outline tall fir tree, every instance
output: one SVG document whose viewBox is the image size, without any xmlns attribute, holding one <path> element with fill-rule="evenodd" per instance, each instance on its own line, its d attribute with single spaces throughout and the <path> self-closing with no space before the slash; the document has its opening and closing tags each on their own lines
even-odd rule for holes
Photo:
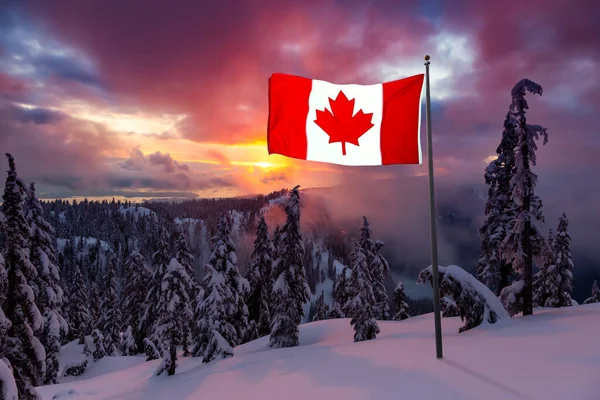
<svg viewBox="0 0 600 400">
<path fill-rule="evenodd" d="M 389 307 L 389 301 L 385 284 L 386 277 L 389 273 L 389 264 L 382 254 L 382 250 L 384 243 L 381 241 L 375 241 L 371 238 L 372 232 L 367 218 L 363 216 L 363 225 L 360 230 L 360 236 L 359 243 L 367 259 L 368 269 L 367 267 L 368 276 L 373 288 L 373 293 L 375 297 L 375 302 L 373 310 L 375 319 L 380 320 L 386 320 L 390 318 Z"/>
<path fill-rule="evenodd" d="M 152 327 L 155 325 L 157 314 L 156 307 L 160 300 L 160 296 L 162 292 L 162 284 L 164 276 L 167 270 L 167 266 L 171 259 L 168 241 L 167 232 L 164 227 L 160 227 L 156 242 L 156 246 L 157 250 L 152 254 L 152 260 L 153 272 L 148 287 L 145 303 L 144 312 L 140 321 L 140 330 L 146 334 L 148 340 L 153 337 Z M 149 355 L 149 360 L 154 358 L 154 351 Z M 160 350 L 156 343 L 153 343 L 155 347 Z"/>
<path fill-rule="evenodd" d="M 140 325 L 141 317 L 144 311 L 144 304 L 148 287 L 151 277 L 151 273 L 146 264 L 146 259 L 138 252 L 132 252 L 124 264 L 125 278 L 121 308 L 123 312 L 123 327 L 131 327 L 131 333 L 135 346 L 128 345 L 128 353 L 134 352 L 133 354 L 141 353 L 144 349 L 144 339 L 148 334 Z"/>
<path fill-rule="evenodd" d="M 42 385 L 46 375 L 46 356 L 44 348 L 34 333 L 40 331 L 43 326 L 43 318 L 35 302 L 35 296 L 29 283 L 36 278 L 36 269 L 29 259 L 30 250 L 28 244 L 30 232 L 23 208 L 23 197 L 27 190 L 26 186 L 17 175 L 14 159 L 11 155 L 7 153 L 9 168 L 4 191 L 2 208 L 6 217 L 5 248 L 4 256 L 7 273 L 7 282 L 5 308 L 6 317 L 10 322 L 10 326 L 7 330 L 5 341 L 7 347 L 5 356 L 12 367 L 20 398 L 24 400 L 40 399 L 35 387 Z"/>
<path fill-rule="evenodd" d="M 348 268 L 344 267 L 341 274 L 337 275 L 335 281 L 333 285 L 332 295 L 333 299 L 332 304 L 332 308 L 329 315 L 329 319 L 339 318 L 343 318 L 347 315 L 346 312 L 345 307 L 349 298 L 347 272 Z M 329 257 L 332 257 L 330 253 Z"/>
<path fill-rule="evenodd" d="M 512 102 L 510 108 L 511 116 L 514 122 L 518 140 L 515 149 L 515 172 L 510 182 L 512 199 L 518 208 L 510 224 L 512 228 L 507 235 L 502 244 L 502 256 L 505 261 L 511 263 L 518 278 L 523 283 L 513 283 L 515 286 L 503 288 L 508 292 L 500 296 L 505 302 L 505 306 L 513 315 L 518 308 L 515 304 L 506 304 L 514 299 L 522 308 L 523 315 L 531 315 L 533 311 L 533 266 L 534 258 L 543 260 L 545 243 L 533 220 L 544 221 L 542 203 L 540 199 L 534 194 L 538 176 L 531 171 L 531 165 L 535 166 L 537 161 L 536 153 L 537 147 L 536 140 L 543 136 L 543 144 L 547 144 L 548 138 L 547 129 L 537 125 L 531 125 L 527 123 L 526 112 L 529 107 L 525 97 L 527 91 L 533 94 L 542 94 L 542 87 L 529 79 L 523 79 L 512 88 Z M 519 294 L 515 293 L 515 288 L 519 288 Z"/>
<path fill-rule="evenodd" d="M 76 264 L 75 266 L 74 279 L 68 301 L 69 305 L 69 335 L 71 339 L 79 339 L 79 344 L 84 344 L 85 336 L 88 332 L 88 328 L 90 324 L 89 303 L 87 291 L 88 292 L 80 267 Z"/>
<path fill-rule="evenodd" d="M 121 339 L 120 330 L 122 322 L 122 317 L 120 305 L 115 266 L 114 260 L 109 259 L 106 267 L 104 279 L 105 285 L 104 294 L 102 300 L 102 314 L 99 321 L 98 326 L 102 333 L 104 338 L 104 344 L 107 354 L 111 356 L 118 355 L 120 350 L 120 341 Z"/>
<path fill-rule="evenodd" d="M 355 332 L 354 337 L 355 342 L 374 339 L 379 332 L 379 328 L 374 315 L 373 309 L 376 303 L 369 277 L 367 258 L 359 241 L 355 242 L 354 251 L 352 254 L 352 270 L 349 282 L 350 296 L 345 308 L 350 319 Z"/>
<path fill-rule="evenodd" d="M 572 272 L 574 266 L 571 254 L 571 237 L 568 231 L 568 220 L 564 212 L 560 218 L 556 234 L 552 243 L 553 263 L 548 269 L 548 276 L 552 283 L 549 295 L 545 303 L 545 307 L 567 307 L 572 306 L 572 301 L 571 297 L 573 290 L 573 276 Z"/>
<path fill-rule="evenodd" d="M 299 185 L 290 190 L 289 199 L 285 208 L 287 218 L 281 234 L 281 243 L 277 258 L 273 265 L 275 279 L 273 289 L 273 301 L 274 307 L 269 346 L 278 348 L 298 346 L 299 342 L 299 332 L 298 327 L 303 316 L 303 305 L 309 300 L 310 290 L 307 283 L 303 264 L 304 254 L 303 242 L 300 227 L 300 204 Z"/>
<path fill-rule="evenodd" d="M 328 319 L 329 309 L 328 305 L 325 302 L 324 293 L 322 290 L 321 293 L 317 299 L 315 303 L 315 313 L 312 319 L 313 323 L 315 321 L 319 321 Z"/>
<path fill-rule="evenodd" d="M 485 206 L 485 221 L 479 229 L 479 235 L 481 242 L 481 252 L 476 265 L 476 271 L 477 279 L 483 283 L 498 296 L 504 287 L 508 286 L 514 274 L 511 264 L 502 257 L 502 243 L 513 227 L 517 207 L 511 195 L 511 180 L 515 173 L 515 154 L 514 150 L 518 142 L 518 137 L 516 128 L 510 112 L 508 112 L 504 122 L 504 128 L 501 141 L 496 151 L 497 157 L 489 163 L 484 175 L 485 182 L 488 187 L 488 199 Z"/>
<path fill-rule="evenodd" d="M 157 313 L 157 320 L 154 328 L 155 342 L 159 344 L 162 348 L 163 360 L 156 372 L 156 375 L 160 375 L 165 372 L 169 375 L 174 375 L 177 367 L 177 346 L 183 345 L 189 339 L 187 338 L 189 323 L 193 316 L 190 295 L 193 285 L 185 267 L 180 264 L 174 257 L 170 262 L 164 275 L 161 293 L 159 297 L 159 302 L 156 307 Z"/>
<path fill-rule="evenodd" d="M 231 289 L 227 284 L 223 272 L 217 271 L 214 266 L 209 263 L 205 267 L 205 275 L 201 283 L 201 292 L 202 297 L 198 303 L 198 309 L 196 313 L 197 318 L 197 330 L 196 341 L 193 350 L 193 357 L 202 357 L 204 363 L 208 363 L 218 357 L 223 358 L 233 356 L 233 349 L 235 341 L 237 335 L 235 327 L 229 322 L 227 309 L 228 303 L 228 299 L 232 297 Z"/>
<path fill-rule="evenodd" d="M 178 232 L 175 239 L 174 248 L 174 257 L 184 268 L 189 279 L 189 291 L 188 295 L 190 302 L 190 306 L 192 310 L 196 310 L 196 300 L 198 292 L 198 287 L 196 279 L 196 273 L 194 265 L 194 261 L 195 259 L 187 244 L 184 234 L 182 232 Z M 194 321 L 191 317 L 188 321 L 189 323 L 183 327 L 184 330 L 182 343 L 184 356 L 190 356 L 189 343 L 191 343 L 194 325 Z"/>
<path fill-rule="evenodd" d="M 394 291 L 395 305 L 395 312 L 393 320 L 398 321 L 404 320 L 410 317 L 409 312 L 409 307 L 406 301 L 407 297 L 405 292 L 403 283 L 400 281 L 397 285 Z"/>
<path fill-rule="evenodd" d="M 270 294 L 272 290 L 272 283 L 271 279 L 273 246 L 268 236 L 268 228 L 263 215 L 261 217 L 258 224 L 254 248 L 250 261 L 248 269 L 248 279 L 250 286 L 250 293 L 248 297 L 248 320 L 253 321 L 257 329 L 257 334 L 261 337 L 270 334 L 270 312 L 269 308 L 270 300 Z"/>
<path fill-rule="evenodd" d="M 600 302 L 600 291 L 597 280 L 594 280 L 592 287 L 591 294 L 591 296 L 585 300 L 583 304 L 587 304 L 596 303 Z"/>
<path fill-rule="evenodd" d="M 30 251 L 31 261 L 36 268 L 37 273 L 32 283 L 37 305 L 43 317 L 43 326 L 42 331 L 37 333 L 46 352 L 46 375 L 44 379 L 44 384 L 52 384 L 57 383 L 59 368 L 58 354 L 61 348 L 61 341 L 68 331 L 68 325 L 62 315 L 63 290 L 60 284 L 59 269 L 57 265 L 57 254 L 55 232 L 53 228 L 44 218 L 44 211 L 36 195 L 35 184 L 30 183 L 26 215 L 31 230 L 31 246 Z"/>
</svg>

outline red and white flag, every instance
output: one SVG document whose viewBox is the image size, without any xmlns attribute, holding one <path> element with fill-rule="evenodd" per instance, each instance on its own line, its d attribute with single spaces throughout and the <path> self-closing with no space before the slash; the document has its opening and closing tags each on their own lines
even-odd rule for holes
<svg viewBox="0 0 600 400">
<path fill-rule="evenodd" d="M 424 75 L 422 74 L 395 81 L 371 85 L 346 84 L 342 85 L 285 74 L 275 73 L 269 79 L 268 154 L 278 154 L 288 157 L 343 165 L 356 166 L 399 164 L 422 164 L 422 157 L 420 141 L 421 103 Z"/>
</svg>

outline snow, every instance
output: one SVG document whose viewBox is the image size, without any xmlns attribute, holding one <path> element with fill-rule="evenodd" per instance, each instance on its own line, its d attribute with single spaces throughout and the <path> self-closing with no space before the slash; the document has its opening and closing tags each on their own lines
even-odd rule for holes
<svg viewBox="0 0 600 400">
<path fill-rule="evenodd" d="M 0 358 L 0 398 L 8 400 L 18 400 L 18 392 L 16 384 L 11 370 L 3 358 Z"/>
<path fill-rule="evenodd" d="M 84 237 L 84 254 L 87 254 L 87 251 L 94 246 L 95 246 L 98 241 L 97 238 L 88 237 Z M 68 239 L 58 238 L 57 241 L 57 248 L 58 252 L 63 252 L 65 247 Z M 101 240 L 100 243 L 102 250 L 106 252 L 111 251 L 111 246 L 106 242 Z M 82 237 L 76 236 L 72 238 L 72 240 L 74 245 L 77 246 L 81 238 Z"/>
<path fill-rule="evenodd" d="M 398 322 L 393 321 L 379 322 L 381 332 L 375 340 L 355 343 L 348 319 L 320 321 L 300 326 L 300 347 L 270 350 L 267 337 L 236 347 L 234 357 L 203 364 L 201 358 L 178 357 L 177 375 L 169 377 L 153 377 L 160 360 L 144 362 L 145 356 L 123 357 L 106 357 L 91 365 L 86 372 L 68 382 L 39 388 L 43 399 L 164 399 L 262 399 L 283 398 L 291 400 L 324 399 L 386 399 L 394 396 L 414 400 L 430 399 L 463 400 L 560 399 L 597 400 L 600 353 L 595 334 L 600 328 L 600 303 L 575 307 L 537 310 L 534 316 L 514 318 L 510 324 L 481 326 L 460 334 L 457 330 L 462 324 L 459 318 L 443 318 L 444 360 L 436 360 L 432 313 Z"/>
</svg>

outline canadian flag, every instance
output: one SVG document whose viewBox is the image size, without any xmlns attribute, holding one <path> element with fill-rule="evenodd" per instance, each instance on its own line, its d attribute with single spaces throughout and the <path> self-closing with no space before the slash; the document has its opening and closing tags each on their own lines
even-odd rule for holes
<svg viewBox="0 0 600 400">
<path fill-rule="evenodd" d="M 422 164 L 422 157 L 420 140 L 421 104 L 424 75 L 420 74 L 399 80 L 374 85 L 338 84 L 291 75 L 276 73 L 269 78 L 268 154 L 278 154 L 288 157 L 351 166 L 402 164 Z"/>
</svg>

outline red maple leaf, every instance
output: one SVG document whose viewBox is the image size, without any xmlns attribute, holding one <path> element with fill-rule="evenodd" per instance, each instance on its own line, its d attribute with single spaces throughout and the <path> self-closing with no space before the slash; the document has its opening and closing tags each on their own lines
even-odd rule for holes
<svg viewBox="0 0 600 400">
<path fill-rule="evenodd" d="M 323 110 L 316 110 L 317 119 L 314 122 L 330 137 L 329 143 L 341 142 L 342 146 L 342 154 L 346 156 L 346 142 L 359 146 L 358 139 L 370 129 L 374 126 L 371 122 L 373 114 L 371 113 L 365 114 L 361 109 L 353 116 L 354 111 L 355 99 L 349 100 L 341 90 L 335 100 L 329 98 L 329 102 L 331 111 L 326 108 Z"/>
</svg>

